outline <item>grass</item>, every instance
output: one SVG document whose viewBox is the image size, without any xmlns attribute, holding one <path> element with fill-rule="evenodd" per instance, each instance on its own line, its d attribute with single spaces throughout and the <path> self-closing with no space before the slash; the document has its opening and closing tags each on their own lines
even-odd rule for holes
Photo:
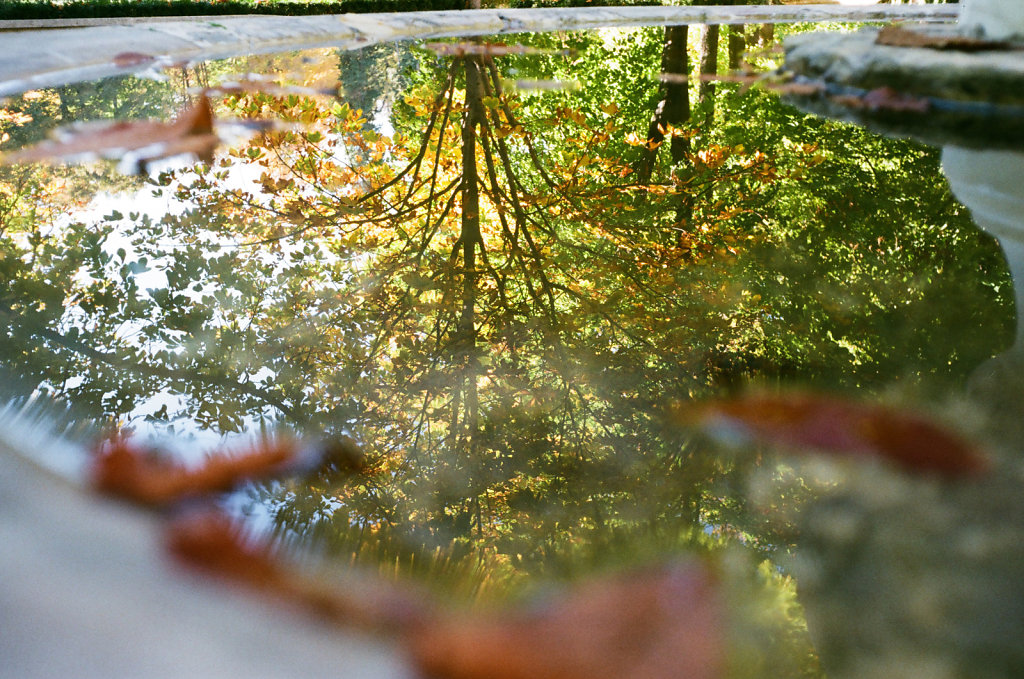
<svg viewBox="0 0 1024 679">
<path fill-rule="evenodd" d="M 114 18 L 132 18 L 245 14 L 296 15 L 467 9 L 470 0 L 42 0 L 0 0 L 0 20 Z M 662 0 L 483 0 L 483 6 L 528 7 L 635 5 L 662 5 Z M 666 0 L 664 4 L 678 4 L 672 0 Z"/>
<path fill-rule="evenodd" d="M 256 14 L 281 15 L 315 15 L 320 14 L 462 9 L 467 7 L 467 0 L 341 0 L 329 1 L 319 0 L 303 1 L 269 0 L 67 0 L 63 2 L 51 0 L 41 2 L 30 0 L 6 0 L 0 3 L 0 20 L 49 19 L 71 19 L 113 17 L 130 17 L 134 18 L 203 15 Z"/>
</svg>

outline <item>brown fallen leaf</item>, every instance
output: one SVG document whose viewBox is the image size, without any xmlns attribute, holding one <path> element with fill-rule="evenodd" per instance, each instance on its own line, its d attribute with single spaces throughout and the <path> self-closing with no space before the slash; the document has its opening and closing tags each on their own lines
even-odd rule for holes
<svg viewBox="0 0 1024 679">
<path fill-rule="evenodd" d="M 305 608 L 331 622 L 400 637 L 408 647 L 411 659 L 424 676 L 436 679 L 721 679 L 724 666 L 724 613 L 713 577 L 698 563 L 683 563 L 593 580 L 547 602 L 542 608 L 488 614 L 447 612 L 418 593 L 395 584 L 364 580 L 341 589 L 287 567 L 267 542 L 246 534 L 229 518 L 216 512 L 187 516 L 173 523 L 167 531 L 167 545 L 175 558 L 186 565 L 246 585 Z"/>
<path fill-rule="evenodd" d="M 888 46 L 919 48 L 925 48 L 971 52 L 993 50 L 1015 50 L 1024 49 L 1021 45 L 1003 41 L 995 41 L 973 38 L 965 35 L 924 33 L 894 25 L 890 25 L 881 29 L 876 39 L 876 44 Z"/>
<path fill-rule="evenodd" d="M 287 85 L 254 78 L 240 78 L 236 80 L 226 80 L 217 85 L 208 87 L 201 90 L 205 94 L 212 93 L 234 95 L 250 93 L 260 93 L 275 96 L 297 95 L 315 97 L 319 96 L 336 97 L 338 93 L 338 88 L 317 88 Z"/>
<path fill-rule="evenodd" d="M 820 394 L 791 393 L 779 395 L 754 395 L 705 404 L 691 413 L 681 413 L 681 419 L 728 438 L 739 438 L 783 446 L 799 450 L 809 450 L 850 457 L 876 457 L 890 461 L 909 471 L 934 473 L 949 477 L 977 476 L 989 470 L 988 461 L 979 448 L 959 435 L 921 415 L 895 410 L 885 406 L 860 403 Z"/>
<path fill-rule="evenodd" d="M 311 612 L 327 622 L 377 633 L 400 634 L 422 627 L 431 614 L 426 598 L 419 592 L 380 580 L 348 576 L 343 586 L 306 573 L 287 563 L 267 537 L 247 533 L 238 522 L 217 509 L 207 509 L 185 513 L 170 522 L 165 531 L 165 544 L 172 557 L 185 566 L 225 580 L 246 586 L 273 597 L 277 600 Z"/>
<path fill-rule="evenodd" d="M 113 61 L 115 66 L 122 68 L 128 68 L 155 61 L 155 57 L 148 54 L 136 52 L 123 52 L 114 56 Z"/>
<path fill-rule="evenodd" d="M 281 473 L 289 465 L 298 461 L 304 452 L 295 440 L 283 439 L 265 441 L 244 454 L 234 455 L 223 454 L 211 457 L 199 468 L 189 468 L 158 458 L 153 451 L 141 447 L 125 437 L 117 436 L 99 445 L 95 455 L 92 470 L 92 485 L 98 491 L 148 506 L 164 506 L 185 498 L 230 490 L 245 480 L 265 478 Z"/>
<path fill-rule="evenodd" d="M 182 111 L 174 121 L 168 122 L 149 120 L 100 123 L 72 128 L 63 140 L 46 142 L 2 156 L 0 163 L 5 164 L 63 161 L 89 155 L 116 156 L 126 152 L 148 149 L 144 160 L 149 161 L 189 153 L 194 154 L 205 162 L 212 162 L 213 152 L 221 141 L 213 131 L 213 113 L 208 97 L 202 96 L 191 106 Z"/>
<path fill-rule="evenodd" d="M 431 623 L 410 637 L 413 661 L 430 677 L 441 679 L 717 679 L 723 676 L 725 662 L 723 612 L 712 577 L 698 564 L 677 564 L 670 567 L 624 574 L 613 578 L 598 579 L 574 589 L 547 604 L 543 609 L 489 616 L 465 615 Z"/>
<path fill-rule="evenodd" d="M 487 56 L 522 55 L 556 55 L 571 56 L 575 54 L 575 50 L 541 48 L 523 45 L 509 45 L 502 43 L 428 43 L 424 45 L 425 48 L 441 56 L 457 56 L 478 55 Z"/>
<path fill-rule="evenodd" d="M 882 87 L 869 91 L 863 98 L 866 105 L 872 110 L 910 111 L 920 113 L 926 113 L 932 108 L 929 99 L 898 92 L 892 88 Z"/>
</svg>

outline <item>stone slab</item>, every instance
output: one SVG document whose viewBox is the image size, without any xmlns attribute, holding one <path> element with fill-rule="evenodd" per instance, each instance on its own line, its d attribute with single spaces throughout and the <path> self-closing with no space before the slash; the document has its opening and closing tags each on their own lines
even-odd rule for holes
<svg viewBox="0 0 1024 679">
<path fill-rule="evenodd" d="M 431 37 L 485 35 L 622 26 L 657 26 L 692 23 L 726 24 L 748 22 L 769 23 L 807 21 L 886 21 L 896 19 L 951 21 L 958 17 L 959 5 L 876 5 L 854 6 L 824 5 L 548 8 L 536 9 L 507 9 L 310 16 L 306 17 L 263 16 L 186 18 L 175 21 L 118 22 L 81 28 L 60 28 L 5 31 L 2 36 L 4 50 L 0 51 L 0 97 L 42 86 L 54 86 L 127 72 L 113 63 L 115 55 L 127 52 L 140 52 L 174 62 L 319 47 L 353 48 L 373 42 Z M 19 22 L 3 22 L 0 28 L 17 29 Z"/>
<path fill-rule="evenodd" d="M 786 41 L 783 73 L 820 88 L 816 93 L 787 96 L 787 100 L 803 110 L 864 125 L 882 133 L 914 137 L 933 144 L 954 144 L 977 148 L 1024 148 L 1024 48 L 1024 44 L 1008 49 L 969 51 L 923 47 L 902 47 L 876 44 L 878 29 L 868 28 L 852 33 L 811 33 L 795 36 Z M 865 94 L 884 88 L 906 98 L 905 105 L 888 96 L 882 96 L 880 105 L 864 99 Z M 948 29 L 930 31 L 934 36 L 955 35 Z"/>
</svg>

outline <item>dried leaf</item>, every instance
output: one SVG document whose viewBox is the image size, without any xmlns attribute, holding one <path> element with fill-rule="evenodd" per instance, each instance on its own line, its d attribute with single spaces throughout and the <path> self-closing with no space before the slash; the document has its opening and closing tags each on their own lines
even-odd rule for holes
<svg viewBox="0 0 1024 679">
<path fill-rule="evenodd" d="M 915 96 L 901 92 L 889 87 L 880 87 L 861 94 L 829 94 L 823 85 L 806 85 L 802 83 L 792 83 L 773 89 L 785 94 L 794 94 L 798 96 L 809 96 L 825 94 L 831 102 L 852 109 L 876 112 L 881 111 L 899 112 L 926 113 L 931 110 L 931 101 L 927 98 Z"/>
<path fill-rule="evenodd" d="M 327 622 L 370 631 L 402 634 L 422 627 L 431 614 L 427 599 L 418 592 L 378 579 L 357 578 L 350 575 L 345 583 L 332 583 L 306 573 L 284 559 L 268 538 L 247 533 L 241 525 L 217 509 L 187 513 L 171 522 L 165 531 L 165 543 L 170 554 L 181 564 L 208 574 L 256 589 L 281 601 L 309 610 Z"/>
<path fill-rule="evenodd" d="M 568 49 L 553 49 L 541 48 L 523 45 L 509 45 L 502 43 L 427 43 L 424 47 L 441 56 L 459 56 L 476 55 L 487 56 L 522 55 L 556 55 L 571 56 L 576 52 Z"/>
<path fill-rule="evenodd" d="M 890 25 L 881 29 L 876 39 L 876 44 L 888 46 L 963 51 L 969 52 L 993 50 L 1015 50 L 1022 49 L 1022 45 L 1000 41 L 993 41 L 952 34 L 943 35 L 931 33 L 923 33 L 894 25 Z"/>
<path fill-rule="evenodd" d="M 316 97 L 321 96 L 334 97 L 338 95 L 338 88 L 318 88 L 286 85 L 255 78 L 242 78 L 237 80 L 227 81 L 201 90 L 205 94 L 212 93 L 234 95 L 249 93 L 261 93 L 273 96 L 283 96 L 292 95 Z"/>
<path fill-rule="evenodd" d="M 219 511 L 189 514 L 172 523 L 165 536 L 171 555 L 186 565 L 246 585 L 312 611 L 329 622 L 400 635 L 406 641 L 413 661 L 424 675 L 439 679 L 721 679 L 724 665 L 723 609 L 712 576 L 697 564 L 683 564 L 590 582 L 549 603 L 543 609 L 489 614 L 446 614 L 418 593 L 380 580 L 362 580 L 344 587 L 334 586 L 287 566 L 267 540 L 245 534 L 241 527 Z"/>
<path fill-rule="evenodd" d="M 802 82 L 773 83 L 768 85 L 769 89 L 782 95 L 811 96 L 823 94 L 826 90 L 825 84 L 818 82 Z"/>
<path fill-rule="evenodd" d="M 866 108 L 864 101 L 860 96 L 845 94 L 839 95 L 831 95 L 829 98 L 831 102 L 853 109 L 862 109 Z"/>
<path fill-rule="evenodd" d="M 881 110 L 894 111 L 906 111 L 918 113 L 927 113 L 931 107 L 929 100 L 899 92 L 889 87 L 880 87 L 867 92 L 862 98 L 864 107 L 873 111 Z"/>
<path fill-rule="evenodd" d="M 723 675 L 723 614 L 712 577 L 696 564 L 681 564 L 669 568 L 592 581 L 542 609 L 488 617 L 466 615 L 431 624 L 418 631 L 411 639 L 412 656 L 425 675 L 441 679 L 717 679 Z"/>
<path fill-rule="evenodd" d="M 148 54 L 136 52 L 123 52 L 114 56 L 113 61 L 115 65 L 120 68 L 128 68 L 155 61 L 155 57 Z"/>
<path fill-rule="evenodd" d="M 223 576 L 262 589 L 279 587 L 286 575 L 269 545 L 265 542 L 254 538 L 247 538 L 240 526 L 219 511 L 192 512 L 170 523 L 165 532 L 165 542 L 170 553 L 187 565 Z"/>
<path fill-rule="evenodd" d="M 61 161 L 89 155 L 116 156 L 132 150 L 147 149 L 146 160 L 154 160 L 191 152 L 206 162 L 212 161 L 212 153 L 221 140 L 213 133 L 213 112 L 209 101 L 204 95 L 192 106 L 186 109 L 172 122 L 152 121 L 122 121 L 74 127 L 64 140 L 47 142 L 3 156 L 0 162 L 6 164 Z"/>
<path fill-rule="evenodd" d="M 987 460 L 977 447 L 957 434 L 923 416 L 891 409 L 884 406 L 865 404 L 817 394 L 792 393 L 783 395 L 756 395 L 707 404 L 696 413 L 696 423 L 726 438 L 752 440 L 803 450 L 811 450 L 853 457 L 874 456 L 888 460 L 910 471 L 936 473 L 950 477 L 974 476 L 988 470 Z"/>
<path fill-rule="evenodd" d="M 245 480 L 268 477 L 281 473 L 286 467 L 299 461 L 305 451 L 294 442 L 287 439 L 268 441 L 246 453 L 238 455 L 218 455 L 209 458 L 202 467 L 191 469 L 159 458 L 152 451 L 140 447 L 128 439 L 118 436 L 100 445 L 96 454 L 92 471 L 93 486 L 101 492 L 149 506 L 163 506 L 188 497 L 229 490 Z"/>
</svg>

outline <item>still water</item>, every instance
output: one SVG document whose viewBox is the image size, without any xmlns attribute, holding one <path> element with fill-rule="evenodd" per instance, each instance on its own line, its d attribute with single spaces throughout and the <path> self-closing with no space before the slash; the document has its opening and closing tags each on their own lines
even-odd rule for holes
<svg viewBox="0 0 1024 679">
<path fill-rule="evenodd" d="M 0 278 L 1 362 L 14 394 L 63 403 L 100 429 L 156 440 L 192 467 L 216 449 L 242 450 L 271 435 L 333 440 L 335 454 L 315 469 L 238 490 L 226 505 L 296 552 L 424 587 L 458 606 L 504 606 L 577 579 L 669 562 L 712 562 L 727 622 L 704 620 L 728 648 L 726 668 L 704 676 L 817 677 L 911 677 L 1010 676 L 1021 667 L 1021 600 L 1004 583 L 1020 579 L 1018 421 L 1015 288 L 1002 248 L 952 195 L 936 148 L 801 113 L 751 75 L 779 65 L 778 39 L 811 26 L 741 25 L 530 34 L 497 40 L 411 42 L 154 67 L 138 75 L 22 93 L 0 107 Z M 996 482 L 942 461 L 966 449 L 1006 477 Z M 836 464 L 809 449 L 855 453 Z M 95 121 L 175 120 L 110 127 Z M 681 79 L 698 68 L 715 77 Z M 902 464 L 871 460 L 878 451 Z M 100 155 L 103 162 L 60 163 Z M 57 127 L 66 141 L 45 142 Z"/>
</svg>

